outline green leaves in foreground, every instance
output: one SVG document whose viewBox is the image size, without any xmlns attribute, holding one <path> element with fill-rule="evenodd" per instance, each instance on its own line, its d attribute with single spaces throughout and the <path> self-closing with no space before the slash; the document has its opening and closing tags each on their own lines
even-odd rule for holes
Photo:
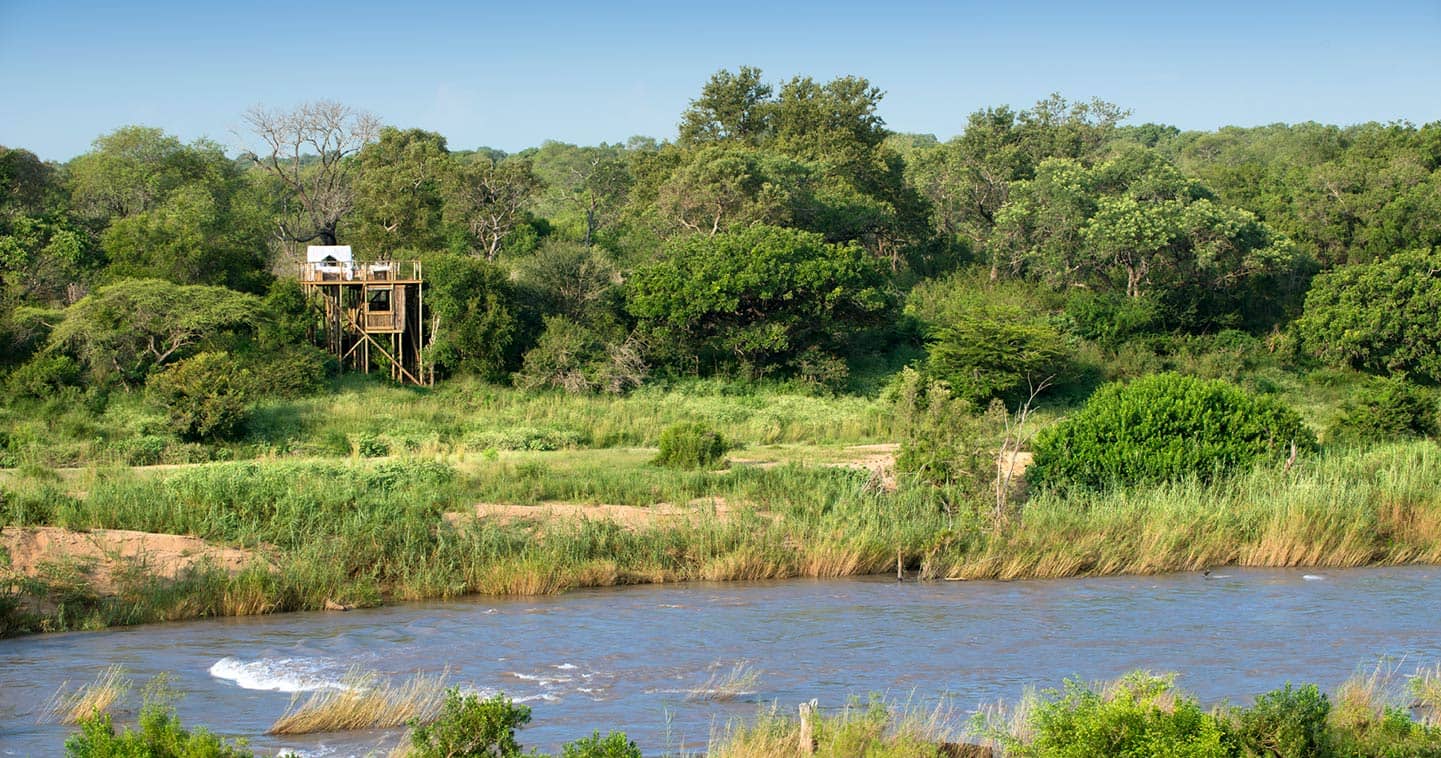
<svg viewBox="0 0 1441 758">
<path fill-rule="evenodd" d="M 1190 476 L 1207 479 L 1269 457 L 1281 461 L 1294 443 L 1299 452 L 1314 449 L 1317 440 L 1296 412 L 1273 398 L 1252 395 L 1227 382 L 1202 380 L 1169 373 L 1146 377 L 1127 384 L 1111 383 L 1098 390 L 1078 413 L 1039 433 L 1034 445 L 1035 461 L 1027 476 L 1034 483 L 1061 488 L 1077 487 L 1099 489 L 1117 485 L 1178 480 Z"/>
</svg>

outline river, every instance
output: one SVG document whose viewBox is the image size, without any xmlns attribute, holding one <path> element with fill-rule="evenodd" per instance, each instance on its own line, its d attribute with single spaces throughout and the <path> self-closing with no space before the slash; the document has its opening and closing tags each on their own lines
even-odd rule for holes
<svg viewBox="0 0 1441 758">
<path fill-rule="evenodd" d="M 1066 676 L 1103 680 L 1136 668 L 1180 672 L 1180 685 L 1206 702 L 1241 701 L 1290 681 L 1316 682 L 1326 689 L 1383 660 L 1403 674 L 1441 660 L 1441 567 L 1398 567 L 1344 570 L 1223 569 L 1210 579 L 1194 574 L 997 582 L 900 583 L 879 577 L 752 583 L 661 585 L 577 591 L 553 597 L 412 603 L 345 613 L 306 613 L 186 622 L 0 641 L 0 755 L 58 755 L 70 727 L 36 723 L 43 705 L 64 682 L 85 683 L 110 664 L 122 664 L 137 682 L 168 672 L 183 723 L 251 739 L 251 747 L 267 754 L 288 747 L 306 755 L 357 755 L 388 748 L 399 740 L 397 731 L 271 738 L 262 733 L 286 708 L 294 692 L 334 685 L 352 665 L 394 676 L 449 670 L 450 683 L 483 692 L 501 691 L 532 706 L 534 722 L 521 733 L 522 744 L 548 750 L 595 730 L 623 729 L 649 754 L 702 747 L 711 731 L 776 700 L 790 713 L 798 703 L 815 697 L 825 709 L 874 691 L 927 706 L 945 697 L 960 713 L 999 698 L 1015 699 L 1027 685 L 1053 686 Z M 739 661 L 759 673 L 755 691 L 730 702 L 697 701 L 690 693 Z"/>
</svg>

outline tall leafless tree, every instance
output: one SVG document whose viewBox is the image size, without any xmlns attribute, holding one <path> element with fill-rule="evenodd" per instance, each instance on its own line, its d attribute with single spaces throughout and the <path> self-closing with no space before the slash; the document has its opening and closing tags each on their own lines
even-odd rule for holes
<svg viewBox="0 0 1441 758">
<path fill-rule="evenodd" d="M 316 240 L 325 245 L 336 245 L 338 223 L 353 206 L 354 196 L 351 173 L 357 168 L 350 157 L 378 136 L 381 122 L 373 116 L 332 101 L 321 100 L 303 104 L 289 111 L 274 111 L 257 106 L 247 111 L 243 120 L 266 147 L 262 153 L 248 151 L 244 154 L 256 165 L 279 179 L 300 205 L 300 224 L 282 218 L 278 223 L 282 239 L 298 242 Z"/>
<path fill-rule="evenodd" d="M 505 239 L 525 221 L 525 209 L 542 188 L 542 183 L 534 174 L 530 162 L 525 160 L 497 161 L 485 156 L 476 156 L 473 160 L 458 167 L 451 182 L 446 212 L 455 221 L 464 224 L 476 239 L 485 258 L 492 261 L 496 258 Z"/>
</svg>

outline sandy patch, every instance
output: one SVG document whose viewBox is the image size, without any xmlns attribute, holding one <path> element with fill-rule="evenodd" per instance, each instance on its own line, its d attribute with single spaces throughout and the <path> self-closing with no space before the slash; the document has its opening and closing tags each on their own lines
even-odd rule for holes
<svg viewBox="0 0 1441 758">
<path fill-rule="evenodd" d="M 0 546 L 10 558 L 3 571 L 34 578 L 40 575 L 43 564 L 72 561 L 87 569 L 90 586 L 99 594 L 113 594 L 116 590 L 113 575 L 116 569 L 139 565 L 153 575 L 172 578 L 205 559 L 216 567 L 234 574 L 250 564 L 255 554 L 250 551 L 213 545 L 199 538 L 123 530 L 99 529 L 81 532 L 54 527 L 7 527 L 0 530 Z"/>
</svg>

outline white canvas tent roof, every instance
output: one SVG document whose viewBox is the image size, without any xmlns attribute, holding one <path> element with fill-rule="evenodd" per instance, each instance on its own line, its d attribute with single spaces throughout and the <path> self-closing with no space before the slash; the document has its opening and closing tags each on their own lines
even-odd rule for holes
<svg viewBox="0 0 1441 758">
<path fill-rule="evenodd" d="M 308 246 L 306 263 L 319 263 L 330 257 L 338 262 L 353 262 L 351 246 Z"/>
</svg>

